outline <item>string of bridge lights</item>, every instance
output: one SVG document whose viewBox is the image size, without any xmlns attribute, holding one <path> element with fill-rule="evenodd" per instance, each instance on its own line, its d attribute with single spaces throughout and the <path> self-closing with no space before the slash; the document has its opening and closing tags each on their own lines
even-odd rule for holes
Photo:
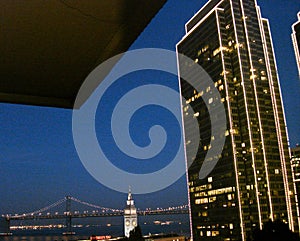
<svg viewBox="0 0 300 241">
<path fill-rule="evenodd" d="M 47 211 L 64 203 L 68 201 L 66 200 L 71 200 L 80 204 L 94 208 L 99 209 L 101 209 L 103 213 L 104 212 L 122 213 L 124 210 L 106 207 L 101 206 L 83 201 L 74 197 L 68 196 L 70 197 L 65 197 L 47 206 L 42 208 L 35 211 L 29 212 L 22 214 L 18 214 L 12 215 L 10 214 L 2 215 L 2 217 L 6 216 L 7 217 L 22 218 L 20 217 L 33 216 L 39 214 L 39 215 L 43 212 Z M 181 205 L 163 208 L 159 207 L 155 208 L 147 208 L 144 210 L 138 209 L 138 212 L 141 213 L 163 212 L 172 211 L 184 210 L 188 209 L 188 204 L 183 204 L 185 205 Z"/>
</svg>

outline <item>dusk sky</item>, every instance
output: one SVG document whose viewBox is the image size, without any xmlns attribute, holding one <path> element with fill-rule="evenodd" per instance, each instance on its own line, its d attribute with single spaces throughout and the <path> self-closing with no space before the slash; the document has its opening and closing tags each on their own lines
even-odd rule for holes
<svg viewBox="0 0 300 241">
<path fill-rule="evenodd" d="M 118 208 L 124 208 L 126 195 L 109 189 L 95 180 L 85 169 L 79 159 L 73 142 L 72 131 L 72 110 L 65 109 L 19 105 L 0 103 L 0 117 L 1 127 L 0 144 L 1 148 L 0 157 L 0 214 L 11 213 L 30 212 L 51 204 L 67 195 L 71 195 L 84 201 L 107 207 Z M 300 83 L 291 38 L 291 26 L 297 19 L 297 13 L 300 9 L 300 0 L 259 0 L 258 3 L 261 8 L 263 17 L 269 19 L 272 33 L 287 122 L 291 147 L 300 142 Z M 207 2 L 203 0 L 169 0 L 136 41 L 130 49 L 155 47 L 175 50 L 175 44 L 185 35 L 184 24 Z M 175 206 L 187 203 L 186 182 L 185 175 L 171 186 L 161 191 L 149 194 L 135 195 L 136 206 L 142 209 L 149 207 L 162 207 Z M 130 76 L 132 82 L 137 78 L 141 81 L 156 83 L 162 81 L 176 89 L 178 85 L 177 80 L 167 75 L 159 78 L 155 74 L 147 73 L 142 81 L 140 76 Z M 167 115 L 162 115 L 160 122 L 172 131 L 171 121 Z M 145 123 L 151 123 L 156 116 L 146 112 L 141 114 Z M 143 137 L 138 137 L 139 129 L 135 126 L 135 137 L 143 142 Z M 149 171 L 159 167 L 151 165 Z M 142 172 L 148 172 L 146 167 Z M 155 113 L 160 110 L 151 110 Z M 110 178 L 118 178 L 116 175 Z"/>
</svg>

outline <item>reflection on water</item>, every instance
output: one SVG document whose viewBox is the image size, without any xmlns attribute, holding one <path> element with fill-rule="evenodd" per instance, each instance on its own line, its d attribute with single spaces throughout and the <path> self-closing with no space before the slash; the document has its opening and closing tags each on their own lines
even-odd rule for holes
<svg viewBox="0 0 300 241">
<path fill-rule="evenodd" d="M 83 239 L 89 239 L 89 237 L 85 237 L 77 236 L 70 237 L 54 236 L 32 236 L 20 237 L 17 236 L 13 237 L 9 237 L 11 238 L 4 237 L 2 240 L 0 236 L 0 240 L 7 241 L 5 240 L 14 241 L 75 241 Z"/>
<path fill-rule="evenodd" d="M 3 241 L 8 241 L 6 240 L 13 241 L 76 241 L 79 239 L 88 239 L 88 237 L 75 236 L 71 237 L 53 236 L 18 236 L 15 236 L 11 237 L 3 237 Z M 0 238 L 1 240 L 1 236 Z"/>
<path fill-rule="evenodd" d="M 113 237 L 123 236 L 123 219 L 118 219 L 117 221 L 109 220 L 111 225 L 104 224 L 95 226 L 80 228 L 73 228 L 77 235 L 69 236 L 63 236 L 62 233 L 64 230 L 60 229 L 44 230 L 23 230 L 13 231 L 13 236 L 4 237 L 0 237 L 0 241 L 76 241 L 79 239 L 89 239 L 89 236 L 94 235 L 110 235 Z M 188 238 L 190 235 L 190 231 L 188 215 L 170 215 L 163 218 L 162 216 L 158 217 L 158 216 L 139 217 L 139 224 L 144 235 L 150 234 L 161 233 L 174 233 L 187 236 Z"/>
</svg>

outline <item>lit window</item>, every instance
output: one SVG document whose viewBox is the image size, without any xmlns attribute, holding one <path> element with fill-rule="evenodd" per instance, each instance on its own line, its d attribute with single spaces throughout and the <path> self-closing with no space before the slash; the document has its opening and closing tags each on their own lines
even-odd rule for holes
<svg viewBox="0 0 300 241">
<path fill-rule="evenodd" d="M 217 48 L 217 49 L 213 51 L 213 56 L 215 56 L 220 53 L 221 49 L 219 48 Z"/>
<path fill-rule="evenodd" d="M 208 182 L 210 182 L 211 183 L 213 179 L 211 178 L 213 177 L 208 177 Z"/>
<path fill-rule="evenodd" d="M 279 169 L 275 169 L 275 174 L 279 174 Z"/>
<path fill-rule="evenodd" d="M 198 117 L 199 116 L 199 112 L 198 112 L 194 114 L 194 117 Z"/>
<path fill-rule="evenodd" d="M 201 199 L 197 199 L 195 200 L 195 204 L 204 204 L 209 202 L 208 198 L 203 198 Z"/>
</svg>

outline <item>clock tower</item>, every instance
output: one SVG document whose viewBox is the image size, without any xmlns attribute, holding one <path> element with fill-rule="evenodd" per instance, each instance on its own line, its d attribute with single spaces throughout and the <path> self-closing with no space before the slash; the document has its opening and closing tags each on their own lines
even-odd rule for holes
<svg viewBox="0 0 300 241">
<path fill-rule="evenodd" d="M 126 207 L 124 210 L 124 232 L 126 237 L 129 237 L 130 231 L 134 229 L 137 225 L 137 212 L 136 208 L 134 204 L 134 201 L 132 197 L 131 190 L 129 189 L 128 197 L 126 203 Z"/>
</svg>

